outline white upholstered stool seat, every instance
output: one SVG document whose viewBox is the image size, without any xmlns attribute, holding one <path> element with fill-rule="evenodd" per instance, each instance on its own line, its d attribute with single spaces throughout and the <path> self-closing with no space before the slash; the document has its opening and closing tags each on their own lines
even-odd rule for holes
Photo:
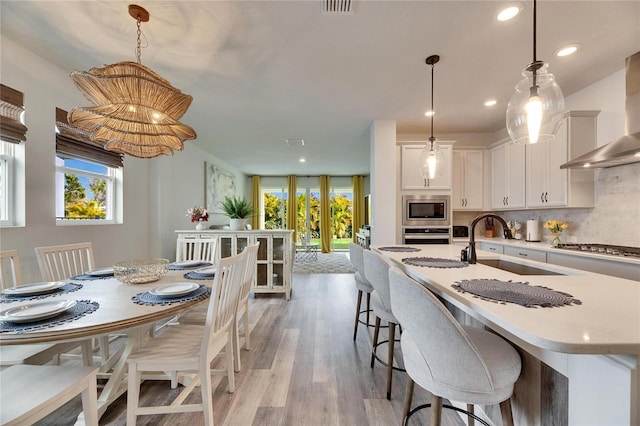
<svg viewBox="0 0 640 426">
<path fill-rule="evenodd" d="M 443 398 L 467 404 L 467 414 L 480 422 L 485 422 L 473 414 L 473 404 L 500 404 L 503 425 L 513 425 L 510 401 L 514 386 L 521 372 L 521 359 L 515 348 L 499 336 L 483 329 L 460 325 L 435 295 L 396 267 L 389 270 L 392 307 L 404 330 L 401 338 L 403 358 L 409 378 L 403 413 L 403 420 L 409 415 L 414 383 L 432 393 L 431 412 L 431 426 L 439 425 Z"/>
<path fill-rule="evenodd" d="M 0 424 L 5 425 L 28 425 L 44 418 L 60 407 L 81 393 L 85 424 L 89 426 L 98 426 L 96 367 L 66 367 L 56 366 L 14 365 L 0 372 Z"/>
<path fill-rule="evenodd" d="M 361 246 L 351 242 L 349 246 L 350 256 L 350 261 L 356 271 L 354 275 L 355 283 L 358 292 L 355 316 L 353 340 L 355 341 L 357 337 L 358 324 L 360 323 L 370 327 L 369 314 L 371 311 L 371 293 L 373 292 L 374 288 L 364 276 L 364 269 L 363 252 L 364 250 Z M 365 293 L 367 297 L 366 304 L 366 308 L 363 312 L 361 309 L 362 297 Z M 363 313 L 366 313 L 366 322 L 361 321 L 359 316 Z"/>
<path fill-rule="evenodd" d="M 372 345 L 371 368 L 373 368 L 376 360 L 387 367 L 387 382 L 386 395 L 387 399 L 391 400 L 392 376 L 393 370 L 404 371 L 404 369 L 393 365 L 394 359 L 395 335 L 395 327 L 399 324 L 392 310 L 389 293 L 389 269 L 391 265 L 380 255 L 367 249 L 363 254 L 365 277 L 372 285 L 375 288 L 371 295 L 371 303 L 372 309 L 376 317 L 374 333 Z M 383 320 L 388 323 L 388 340 L 379 342 L 378 341 L 381 320 Z M 379 358 L 376 352 L 379 345 L 387 342 L 387 358 L 386 362 Z"/>
</svg>

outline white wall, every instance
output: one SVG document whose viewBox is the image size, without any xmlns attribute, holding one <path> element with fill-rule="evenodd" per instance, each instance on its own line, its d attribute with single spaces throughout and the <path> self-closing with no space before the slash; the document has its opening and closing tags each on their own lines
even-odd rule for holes
<svg viewBox="0 0 640 426">
<path fill-rule="evenodd" d="M 175 254 L 175 229 L 190 229 L 193 225 L 186 216 L 186 210 L 195 205 L 204 205 L 204 161 L 211 161 L 235 173 L 238 196 L 245 193 L 245 177 L 198 147 L 196 142 L 186 142 L 184 151 L 176 152 L 175 156 L 144 160 L 126 156 L 124 170 L 124 223 L 115 225 L 56 226 L 55 215 L 54 161 L 55 157 L 55 108 L 60 107 L 68 110 L 75 106 L 88 105 L 87 101 L 75 87 L 66 72 L 3 37 L 1 41 L 2 57 L 0 72 L 2 83 L 24 93 L 28 132 L 25 147 L 25 207 L 26 225 L 0 229 L 0 249 L 18 249 L 21 259 L 24 282 L 41 281 L 34 247 L 88 241 L 93 243 L 96 267 L 110 265 L 118 261 L 160 256 L 172 259 Z M 214 216 L 209 223 L 225 223 L 226 218 Z"/>
</svg>

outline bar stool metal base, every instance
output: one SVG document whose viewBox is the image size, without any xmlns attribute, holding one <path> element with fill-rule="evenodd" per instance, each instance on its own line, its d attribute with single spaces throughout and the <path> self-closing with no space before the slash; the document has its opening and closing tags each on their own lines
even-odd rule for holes
<svg viewBox="0 0 640 426">
<path fill-rule="evenodd" d="M 373 353 L 375 360 L 379 362 L 381 364 L 386 367 L 388 366 L 388 363 L 380 358 L 377 354 L 377 347 L 382 344 L 387 343 L 389 342 L 388 338 L 387 340 L 380 341 L 374 345 L 373 349 Z M 396 371 L 406 372 L 406 370 L 402 368 L 394 366 L 392 366 L 392 369 Z M 400 342 L 400 340 L 396 339 L 395 338 L 394 342 Z M 381 329 L 384 326 L 380 326 Z"/>
<path fill-rule="evenodd" d="M 374 328 L 375 326 L 375 324 L 367 323 L 367 322 L 360 319 L 358 319 L 359 324 L 362 324 L 368 327 Z M 372 308 L 368 310 L 363 310 L 359 312 L 359 317 L 363 314 L 367 313 L 368 312 L 373 312 Z M 378 328 L 388 328 L 388 325 L 382 325 Z"/>
<path fill-rule="evenodd" d="M 445 408 L 460 412 L 469 416 L 486 426 L 492 426 L 485 421 L 474 414 L 466 410 L 453 406 L 446 404 L 442 404 L 442 407 Z M 418 411 L 426 408 L 430 408 L 432 404 L 428 403 L 420 405 L 409 411 L 403 422 L 403 426 L 408 426 L 408 422 L 410 417 Z"/>
</svg>

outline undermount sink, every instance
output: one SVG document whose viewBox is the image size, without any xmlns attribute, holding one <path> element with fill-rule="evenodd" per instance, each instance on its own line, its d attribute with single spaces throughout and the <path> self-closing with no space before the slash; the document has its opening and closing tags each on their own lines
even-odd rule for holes
<svg viewBox="0 0 640 426">
<path fill-rule="evenodd" d="M 500 259 L 478 259 L 477 263 L 520 275 L 565 275 L 565 274 L 553 271 L 507 261 Z"/>
</svg>

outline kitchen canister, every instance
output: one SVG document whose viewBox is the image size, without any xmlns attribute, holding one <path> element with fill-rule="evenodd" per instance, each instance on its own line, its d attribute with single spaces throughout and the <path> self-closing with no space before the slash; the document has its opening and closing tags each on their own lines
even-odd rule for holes
<svg viewBox="0 0 640 426">
<path fill-rule="evenodd" d="M 540 225 L 538 220 L 527 220 L 526 225 L 526 241 L 537 242 L 541 241 L 540 236 Z"/>
</svg>

